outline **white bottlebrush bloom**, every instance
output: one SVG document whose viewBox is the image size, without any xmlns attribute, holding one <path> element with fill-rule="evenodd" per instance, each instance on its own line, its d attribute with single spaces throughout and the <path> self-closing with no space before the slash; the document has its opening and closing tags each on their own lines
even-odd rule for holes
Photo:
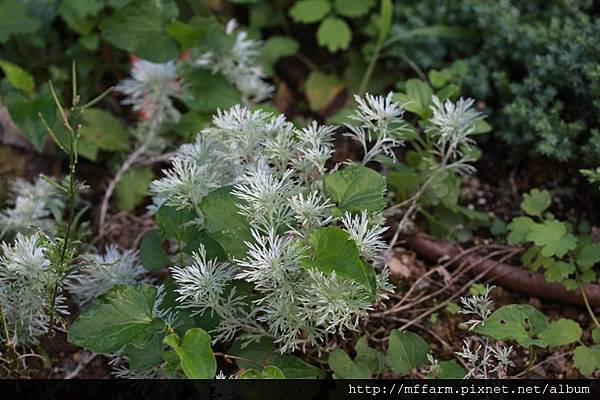
<svg viewBox="0 0 600 400">
<path fill-rule="evenodd" d="M 353 215 L 347 211 L 342 218 L 342 222 L 351 239 L 355 242 L 362 256 L 368 259 L 373 260 L 382 256 L 383 252 L 387 249 L 387 245 L 382 239 L 382 235 L 386 232 L 389 226 L 372 225 L 366 211 L 364 211 L 359 215 Z"/>
<path fill-rule="evenodd" d="M 250 223 L 265 232 L 271 229 L 277 229 L 288 224 L 293 214 L 293 212 L 289 204 L 289 199 L 295 194 L 297 189 L 292 179 L 293 170 L 286 170 L 281 177 L 275 176 L 268 166 L 262 165 L 254 169 L 250 170 L 241 178 L 241 182 L 235 186 L 232 194 L 242 201 L 238 205 L 241 213 L 249 219 Z"/>
<path fill-rule="evenodd" d="M 209 68 L 216 73 L 221 73 L 242 93 L 243 99 L 246 104 L 253 104 L 258 103 L 270 97 L 273 91 L 273 87 L 264 81 L 265 75 L 258 62 L 258 58 L 260 51 L 261 42 L 249 39 L 247 32 L 241 31 L 236 34 L 234 44 L 230 50 L 217 53 L 213 52 L 204 53 L 195 60 L 195 64 L 202 67 Z M 228 35 L 233 35 L 237 25 L 233 19 L 228 23 L 226 31 Z"/>
<path fill-rule="evenodd" d="M 55 222 L 53 218 L 54 213 L 60 214 L 64 208 L 64 196 L 50 183 L 43 179 L 39 178 L 33 184 L 23 179 L 15 179 L 10 186 L 10 190 L 15 196 L 11 207 L 5 209 L 0 212 L 0 238 L 6 231 L 21 232 L 34 228 L 38 229 L 49 230 L 53 227 Z"/>
<path fill-rule="evenodd" d="M 174 61 L 170 61 L 163 63 L 154 63 L 140 59 L 135 59 L 132 66 L 131 77 L 122 81 L 114 89 L 128 96 L 123 100 L 123 104 L 132 105 L 134 110 L 141 113 L 142 119 L 156 119 L 160 121 L 170 120 L 177 121 L 180 119 L 180 114 L 173 104 L 171 98 L 175 96 L 181 91 L 182 85 L 179 77 L 177 73 L 177 67 Z"/>
<path fill-rule="evenodd" d="M 42 237 L 37 233 L 27 236 L 18 233 L 13 244 L 2 243 L 1 248 L 2 255 L 0 259 L 0 300 L 1 310 L 5 319 L 11 342 L 15 345 L 32 344 L 37 342 L 38 337 L 49 331 L 49 299 L 57 277 L 50 267 L 50 262 L 46 257 L 46 248 Z M 66 313 L 63 296 L 58 296 L 56 303 L 58 312 Z"/>
<path fill-rule="evenodd" d="M 481 113 L 473 109 L 474 100 L 461 98 L 455 103 L 450 100 L 446 100 L 443 104 L 435 95 L 432 99 L 434 104 L 431 108 L 433 111 L 433 115 L 430 121 L 435 128 L 428 130 L 438 138 L 438 146 L 446 151 L 451 153 L 460 151 L 459 145 L 470 145 L 472 142 L 471 135 L 475 132 L 477 124 L 483 117 Z"/>
<path fill-rule="evenodd" d="M 100 255 L 96 254 L 83 256 L 83 263 L 77 273 L 73 274 L 67 288 L 74 298 L 80 305 L 84 305 L 107 292 L 116 285 L 133 285 L 143 281 L 143 275 L 147 272 L 139 262 L 137 252 L 126 250 L 122 252 L 115 246 L 111 245 L 106 250 L 104 255 Z"/>
<path fill-rule="evenodd" d="M 314 180 L 316 176 L 312 176 L 312 171 L 316 171 L 321 179 L 325 173 L 325 162 L 330 159 L 333 152 L 333 140 L 336 126 L 319 126 L 315 121 L 313 123 L 297 132 L 298 143 L 297 148 L 297 155 L 292 161 L 293 166 L 304 175 L 304 181 Z"/>
<path fill-rule="evenodd" d="M 306 233 L 314 229 L 325 225 L 331 221 L 333 217 L 330 215 L 330 211 L 334 206 L 326 196 L 321 194 L 317 191 L 313 191 L 306 195 L 301 193 L 291 197 L 289 200 L 289 204 L 294 214 L 294 218 L 300 227 L 302 232 Z"/>
<path fill-rule="evenodd" d="M 363 98 L 355 95 L 355 99 L 358 104 L 358 109 L 350 118 L 356 122 L 345 126 L 350 130 L 345 135 L 359 142 L 363 148 L 364 154 L 362 164 L 366 164 L 380 154 L 385 154 L 395 159 L 393 148 L 400 146 L 402 142 L 399 138 L 402 132 L 405 128 L 403 117 L 403 110 L 400 104 L 393 100 L 393 93 L 390 92 L 387 96 L 375 96 L 368 94 Z"/>
</svg>

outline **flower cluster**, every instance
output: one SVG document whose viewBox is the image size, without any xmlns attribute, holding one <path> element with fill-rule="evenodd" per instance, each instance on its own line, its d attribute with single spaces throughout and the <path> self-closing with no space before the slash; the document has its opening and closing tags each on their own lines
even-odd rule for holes
<svg viewBox="0 0 600 400">
<path fill-rule="evenodd" d="M 70 281 L 67 288 L 77 302 L 81 305 L 85 304 L 107 292 L 115 285 L 132 285 L 141 282 L 143 279 L 142 275 L 147 271 L 139 264 L 137 252 L 127 250 L 122 252 L 115 246 L 111 244 L 106 250 L 104 255 L 93 254 L 89 254 L 82 257 L 84 261 L 77 272 L 70 277 Z"/>
<path fill-rule="evenodd" d="M 47 256 L 46 238 L 37 233 L 28 236 L 18 233 L 12 245 L 4 243 L 1 245 L 0 270 L 0 299 L 1 313 L 6 322 L 6 327 L 10 336 L 10 341 L 15 345 L 31 344 L 36 343 L 38 337 L 48 332 L 49 328 L 49 315 L 51 292 L 57 280 L 57 276 L 51 267 L 51 263 Z M 59 296 L 56 300 L 55 309 L 60 313 L 66 313 L 63 296 Z"/>
<path fill-rule="evenodd" d="M 199 312 L 214 312 L 220 317 L 222 323 L 212 332 L 214 341 L 226 341 L 238 334 L 247 341 L 264 336 L 271 337 L 283 353 L 309 347 L 318 348 L 331 335 L 342 335 L 349 330 L 355 330 L 374 304 L 384 296 L 389 287 L 386 270 L 376 275 L 373 290 L 345 277 L 307 267 L 311 235 L 317 228 L 336 227 L 356 245 L 361 259 L 368 263 L 379 259 L 386 246 L 381 237 L 386 229 L 380 226 L 381 216 L 377 212 L 335 215 L 333 202 L 324 189 L 324 180 L 329 172 L 325 165 L 333 150 L 334 127 L 311 124 L 301 130 L 280 116 L 236 106 L 216 115 L 211 126 L 202 131 L 196 143 L 182 147 L 173 159 L 171 168 L 165 171 L 165 177 L 152 183 L 151 190 L 155 197 L 155 203 L 187 208 L 201 213 L 196 206 L 209 191 L 219 186 L 234 185 L 231 195 L 235 198 L 239 213 L 248 222 L 252 239 L 246 242 L 247 250 L 245 256 L 222 262 L 207 259 L 203 247 L 194 257 L 190 265 L 172 268 L 180 304 Z M 385 120 L 390 119 L 396 124 L 400 107 L 396 104 L 387 104 L 388 113 L 367 108 L 379 104 L 378 98 L 368 97 L 362 104 L 365 117 L 381 137 L 394 131 Z M 243 295 L 236 288 L 241 281 L 253 286 L 253 295 Z M 382 144 L 374 154 L 387 149 L 387 144 Z M 186 162 L 189 168 L 180 168 Z"/>
<path fill-rule="evenodd" d="M 56 219 L 60 219 L 60 215 L 64 208 L 64 196 L 49 182 L 43 179 L 39 178 L 33 184 L 23 179 L 17 179 L 12 182 L 10 187 L 11 191 L 15 195 L 12 206 L 4 210 L 0 211 L 0 237 L 7 232 L 24 232 L 33 228 L 41 229 L 48 231 L 54 226 Z"/>
</svg>

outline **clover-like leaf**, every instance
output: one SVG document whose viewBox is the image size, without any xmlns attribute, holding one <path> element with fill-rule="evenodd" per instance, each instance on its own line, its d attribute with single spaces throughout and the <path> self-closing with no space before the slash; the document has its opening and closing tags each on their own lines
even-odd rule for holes
<svg viewBox="0 0 600 400">
<path fill-rule="evenodd" d="M 421 337 L 414 333 L 407 331 L 393 330 L 390 335 L 386 359 L 388 365 L 392 371 L 398 374 L 405 375 L 409 374 L 411 370 L 427 363 L 427 355 L 429 351 L 429 345 Z"/>
<path fill-rule="evenodd" d="M 542 265 L 546 268 L 545 275 L 547 282 L 559 282 L 563 281 L 568 278 L 571 274 L 575 272 L 575 267 L 572 263 L 560 261 L 555 261 L 551 259 L 544 259 L 548 261 Z"/>
<path fill-rule="evenodd" d="M 290 16 L 295 22 L 306 23 L 313 23 L 321 20 L 331 11 L 331 3 L 327 0 L 299 0 L 301 1 L 296 1 L 289 11 Z"/>
<path fill-rule="evenodd" d="M 591 267 L 592 266 L 600 261 L 600 243 L 590 243 L 583 247 L 579 252 L 577 256 L 577 264 L 581 266 Z"/>
<path fill-rule="evenodd" d="M 527 347 L 532 345 L 543 346 L 547 344 L 542 340 L 536 338 L 537 335 L 546 330 L 548 324 L 545 315 L 530 305 L 511 304 L 500 308 L 493 313 L 481 324 L 473 330 L 477 333 L 487 335 L 499 340 L 514 340 L 522 346 Z"/>
<path fill-rule="evenodd" d="M 577 239 L 573 234 L 567 233 L 567 227 L 565 223 L 555 220 L 547 220 L 542 224 L 535 224 L 531 227 L 531 231 L 527 236 L 527 240 L 532 241 L 537 245 L 542 247 L 541 255 L 545 257 L 552 257 L 550 256 L 562 257 L 570 250 L 574 250 L 577 246 Z"/>
<path fill-rule="evenodd" d="M 579 341 L 583 332 L 579 324 L 575 321 L 568 319 L 559 319 L 559 320 L 550 322 L 545 330 L 539 334 L 539 338 L 546 342 L 549 346 L 556 347 L 565 345 Z"/>
<path fill-rule="evenodd" d="M 172 348 L 179 358 L 181 367 L 187 377 L 193 379 L 210 379 L 214 377 L 217 368 L 216 359 L 211 347 L 211 339 L 208 333 L 200 328 L 194 328 L 187 330 L 180 345 L 178 335 L 172 334 L 164 338 L 163 342 Z"/>
<path fill-rule="evenodd" d="M 345 20 L 335 17 L 329 17 L 322 21 L 317 31 L 317 40 L 319 45 L 328 49 L 332 54 L 340 50 L 346 50 L 349 46 L 352 39 L 352 32 Z"/>
<path fill-rule="evenodd" d="M 573 358 L 574 366 L 584 375 L 590 375 L 596 370 L 600 369 L 600 344 L 596 344 L 590 347 L 586 346 L 580 346 L 576 347 L 573 354 Z"/>
<path fill-rule="evenodd" d="M 539 216 L 550 206 L 551 202 L 551 197 L 550 193 L 546 190 L 541 191 L 537 189 L 533 189 L 530 193 L 523 194 L 523 200 L 521 204 L 521 209 L 526 213 L 531 216 Z"/>
<path fill-rule="evenodd" d="M 374 4 L 374 0 L 334 0 L 334 6 L 336 13 L 345 17 L 352 18 L 359 17 L 364 15 L 368 13 L 370 9 Z"/>
<path fill-rule="evenodd" d="M 507 238 L 507 243 L 512 245 L 525 242 L 527 239 L 527 237 L 531 231 L 532 226 L 533 226 L 537 223 L 532 219 L 530 217 L 522 216 L 513 219 L 510 224 L 507 225 L 507 228 L 510 232 Z"/>
</svg>

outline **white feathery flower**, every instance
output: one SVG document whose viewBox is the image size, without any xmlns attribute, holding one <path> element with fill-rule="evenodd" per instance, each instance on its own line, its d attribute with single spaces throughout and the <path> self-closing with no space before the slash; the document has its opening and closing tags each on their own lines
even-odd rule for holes
<svg viewBox="0 0 600 400">
<path fill-rule="evenodd" d="M 104 255 L 94 254 L 90 254 L 83 256 L 83 262 L 80 270 L 71 276 L 71 280 L 66 288 L 74 297 L 77 302 L 81 305 L 86 304 L 107 292 L 116 285 L 133 285 L 143 281 L 143 275 L 147 272 L 139 262 L 137 252 L 129 250 L 121 252 L 116 246 L 112 245 L 105 249 Z"/>
<path fill-rule="evenodd" d="M 50 266 L 50 262 L 45 255 L 46 249 L 42 236 L 36 233 L 26 236 L 18 233 L 12 246 L 3 242 L 1 249 L 3 254 L 0 258 L 0 302 L 7 329 L 11 336 L 10 340 L 14 345 L 33 344 L 37 343 L 38 337 L 48 332 L 49 328 L 49 315 L 51 291 L 58 278 Z M 55 300 L 58 313 L 67 313 L 64 304 L 65 298 L 60 296 Z M 5 339 L 3 334 L 0 340 Z"/>
<path fill-rule="evenodd" d="M 309 195 L 305 195 L 301 193 L 291 197 L 289 200 L 289 204 L 295 214 L 294 217 L 297 222 L 305 233 L 311 230 L 325 225 L 331 221 L 333 217 L 330 214 L 330 209 L 334 206 L 328 198 L 316 191 L 312 191 Z"/>
<path fill-rule="evenodd" d="M 45 230 L 50 230 L 54 225 L 55 221 L 52 219 L 53 213 L 61 213 L 64 208 L 64 197 L 52 184 L 39 177 L 34 184 L 19 178 L 10 183 L 10 190 L 15 196 L 13 202 L 13 206 L 0 211 L 0 238 L 6 231 L 20 232 L 24 232 L 32 228 L 39 228 Z"/>
<path fill-rule="evenodd" d="M 265 232 L 271 228 L 277 229 L 288 224 L 292 216 L 292 211 L 288 203 L 289 199 L 296 191 L 295 183 L 292 179 L 293 170 L 286 170 L 281 177 L 276 177 L 266 165 L 262 165 L 255 168 L 250 169 L 233 190 L 232 194 L 242 201 L 238 205 L 241 214 L 247 217 L 252 225 L 256 225 Z"/>
<path fill-rule="evenodd" d="M 385 154 L 395 159 L 394 148 L 399 146 L 403 143 L 399 138 L 402 132 L 405 128 L 403 117 L 403 110 L 400 104 L 393 100 L 393 93 L 390 92 L 386 97 L 367 94 L 364 99 L 359 96 L 355 96 L 355 99 L 358 104 L 358 109 L 350 118 L 357 122 L 354 124 L 345 124 L 349 131 L 345 135 L 359 142 L 363 148 L 364 154 L 362 164 L 366 164 L 380 154 Z"/>
<path fill-rule="evenodd" d="M 333 139 L 336 128 L 335 126 L 319 126 L 315 121 L 313 123 L 297 132 L 296 136 L 299 142 L 297 147 L 298 155 L 292 161 L 293 166 L 300 171 L 307 175 L 305 178 L 306 181 L 311 180 L 310 174 L 314 169 L 319 173 L 321 178 L 325 173 L 325 163 L 331 156 L 333 152 Z"/>
<path fill-rule="evenodd" d="M 132 77 L 121 81 L 114 89 L 128 96 L 121 102 L 126 105 L 132 105 L 134 110 L 141 113 L 142 119 L 156 119 L 160 121 L 164 121 L 170 119 L 176 122 L 180 119 L 180 114 L 173 104 L 171 98 L 177 95 L 181 90 L 182 86 L 177 72 L 177 68 L 174 61 L 170 61 L 163 63 L 153 63 L 142 59 L 138 59 L 133 62 L 131 73 Z"/>
<path fill-rule="evenodd" d="M 241 31 L 236 35 L 234 43 L 230 51 L 217 53 L 213 52 L 204 53 L 195 60 L 195 64 L 198 66 L 211 68 L 214 73 L 221 73 L 242 93 L 245 104 L 256 104 L 266 99 L 272 95 L 273 87 L 264 81 L 265 75 L 262 69 L 258 64 L 257 59 L 260 54 L 260 48 L 261 42 L 249 39 L 247 32 Z M 233 35 L 237 25 L 236 21 L 232 20 L 227 24 L 226 31 L 227 35 Z"/>
<path fill-rule="evenodd" d="M 356 243 L 361 255 L 371 260 L 378 258 L 387 248 L 386 243 L 381 239 L 383 234 L 389 227 L 387 226 L 371 225 L 366 210 L 359 215 L 353 215 L 347 211 L 342 218 L 342 222 L 351 239 Z"/>
<path fill-rule="evenodd" d="M 455 103 L 450 100 L 446 100 L 443 104 L 435 95 L 432 99 L 434 105 L 430 107 L 433 111 L 433 115 L 430 121 L 435 128 L 428 130 L 438 137 L 439 146 L 443 148 L 448 146 L 448 151 L 453 152 L 458 151 L 458 145 L 468 145 L 473 141 L 470 137 L 475 131 L 477 123 L 483 118 L 482 114 L 473 108 L 474 100 L 461 98 Z"/>
</svg>

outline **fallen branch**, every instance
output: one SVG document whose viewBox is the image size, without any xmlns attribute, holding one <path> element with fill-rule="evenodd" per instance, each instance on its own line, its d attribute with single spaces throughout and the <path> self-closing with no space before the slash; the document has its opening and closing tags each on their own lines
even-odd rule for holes
<svg viewBox="0 0 600 400">
<path fill-rule="evenodd" d="M 533 296 L 553 300 L 564 303 L 584 305 L 584 300 L 579 291 L 570 291 L 560 284 L 547 282 L 543 274 L 529 271 L 523 268 L 517 267 L 490 259 L 486 259 L 480 254 L 467 254 L 465 256 L 467 262 L 474 265 L 469 273 L 476 274 L 485 273 L 482 277 L 504 287 Z M 425 234 L 419 233 L 405 239 L 407 246 L 429 261 L 436 261 L 445 256 L 454 257 L 463 252 L 461 248 L 450 243 L 436 240 Z M 584 284 L 583 287 L 592 307 L 600 307 L 600 284 Z"/>
</svg>

